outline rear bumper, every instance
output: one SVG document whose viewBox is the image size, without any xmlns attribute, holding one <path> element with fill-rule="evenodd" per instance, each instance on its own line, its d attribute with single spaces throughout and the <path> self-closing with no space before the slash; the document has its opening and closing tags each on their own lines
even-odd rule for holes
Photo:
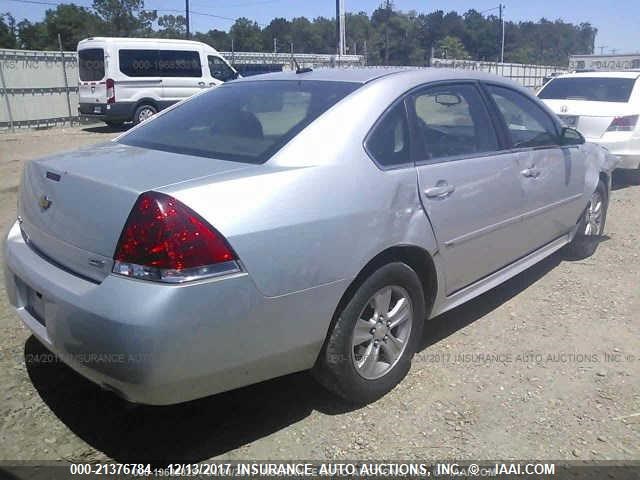
<svg viewBox="0 0 640 480">
<path fill-rule="evenodd" d="M 87 103 L 80 103 L 78 107 L 78 112 L 80 116 L 97 119 L 105 121 L 121 121 L 123 122 L 132 120 L 135 112 L 136 103 L 132 102 L 118 102 L 111 104 Z"/>
<path fill-rule="evenodd" d="M 609 138 L 586 138 L 586 141 L 597 144 L 607 149 L 612 154 L 618 157 L 619 162 L 615 167 L 619 169 L 633 169 L 640 168 L 640 138 L 628 138 L 628 135 L 617 133 L 605 135 Z M 619 139 L 610 138 L 616 136 L 623 137 Z"/>
<path fill-rule="evenodd" d="M 310 368 L 315 362 L 343 287 L 339 282 L 275 298 L 263 297 L 246 273 L 185 285 L 164 285 L 109 275 L 99 284 L 83 279 L 61 269 L 39 256 L 24 241 L 17 223 L 11 229 L 4 244 L 6 287 L 10 302 L 23 322 L 44 345 L 80 374 L 133 402 L 159 405 L 177 403 L 240 387 L 285 374 Z M 35 291 L 43 297 L 39 315 L 28 305 Z"/>
</svg>

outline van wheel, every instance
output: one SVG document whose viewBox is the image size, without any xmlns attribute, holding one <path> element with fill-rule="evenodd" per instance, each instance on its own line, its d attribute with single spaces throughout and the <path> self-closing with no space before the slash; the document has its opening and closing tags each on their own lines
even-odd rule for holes
<svg viewBox="0 0 640 480">
<path fill-rule="evenodd" d="M 362 404 L 374 401 L 393 389 L 406 375 L 410 368 L 412 358 L 420 342 L 425 314 L 425 303 L 421 283 L 416 273 L 405 263 L 395 262 L 382 266 L 360 285 L 346 305 L 338 315 L 313 369 L 313 375 L 324 387 L 350 402 Z"/>
<path fill-rule="evenodd" d="M 578 260 L 586 258 L 594 254 L 597 248 L 604 230 L 608 206 L 608 200 L 607 189 L 603 181 L 600 180 L 597 187 L 592 196 L 587 207 L 578 224 L 578 230 L 572 242 L 567 245 L 564 250 L 565 256 L 570 260 Z"/>
<path fill-rule="evenodd" d="M 158 110 L 154 106 L 145 104 L 138 107 L 135 112 L 133 122 L 134 120 L 134 126 L 146 120 L 156 114 Z"/>
</svg>

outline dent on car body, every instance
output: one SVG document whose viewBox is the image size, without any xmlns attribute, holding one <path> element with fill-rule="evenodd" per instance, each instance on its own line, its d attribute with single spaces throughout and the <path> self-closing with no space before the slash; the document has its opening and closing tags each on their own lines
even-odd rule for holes
<svg viewBox="0 0 640 480">
<path fill-rule="evenodd" d="M 600 177 L 599 176 L 601 172 L 611 175 L 611 173 L 616 167 L 619 162 L 619 158 L 611 153 L 605 148 L 599 145 L 591 143 L 585 143 L 582 147 L 585 154 L 584 158 L 587 163 L 585 183 L 585 199 L 589 199 L 596 188 Z"/>
</svg>

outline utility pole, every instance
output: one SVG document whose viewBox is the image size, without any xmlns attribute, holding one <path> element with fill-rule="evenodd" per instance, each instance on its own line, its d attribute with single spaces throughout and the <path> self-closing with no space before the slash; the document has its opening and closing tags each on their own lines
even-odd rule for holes
<svg viewBox="0 0 640 480">
<path fill-rule="evenodd" d="M 504 63 L 504 58 L 505 38 L 505 25 L 504 16 L 501 14 L 502 19 L 501 24 L 502 31 L 501 52 L 501 63 Z M 501 4 L 502 9 L 507 7 Z"/>
<path fill-rule="evenodd" d="M 336 0 L 336 52 L 338 56 L 345 55 L 346 33 L 345 26 L 345 17 L 344 0 Z"/>
<path fill-rule="evenodd" d="M 392 5 L 391 0 L 386 0 L 384 5 L 385 11 L 384 39 L 385 50 L 384 61 L 384 65 L 389 65 L 389 23 L 391 15 L 392 9 Z"/>
<path fill-rule="evenodd" d="M 60 32 L 57 36 L 58 38 L 58 43 L 62 61 L 62 67 L 64 80 L 66 97 L 68 110 L 68 117 L 69 125 L 73 124 L 72 123 L 72 117 L 70 97 L 69 92 L 69 88 L 67 76 L 65 59 L 64 54 Z"/>
<path fill-rule="evenodd" d="M 595 47 L 600 49 L 600 55 L 604 55 L 604 50 L 609 47 L 605 45 L 603 46 L 601 46 Z"/>
<path fill-rule="evenodd" d="M 504 49 L 505 31 L 504 26 L 503 9 L 506 8 L 502 3 L 500 3 L 498 9 L 499 7 L 499 19 L 501 31 L 500 34 L 501 41 L 500 39 L 500 62 L 504 64 Z"/>
<path fill-rule="evenodd" d="M 189 4 L 189 0 L 185 0 L 185 9 L 186 29 L 186 38 L 189 39 L 190 37 L 190 23 Z"/>
<path fill-rule="evenodd" d="M 276 54 L 277 52 L 277 37 L 274 37 L 273 40 L 273 53 Z"/>
</svg>

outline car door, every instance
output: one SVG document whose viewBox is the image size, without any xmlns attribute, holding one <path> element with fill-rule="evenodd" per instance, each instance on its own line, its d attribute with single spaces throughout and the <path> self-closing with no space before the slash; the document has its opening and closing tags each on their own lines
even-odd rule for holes
<svg viewBox="0 0 640 480">
<path fill-rule="evenodd" d="M 500 85 L 487 84 L 486 88 L 498 111 L 498 116 L 504 125 L 511 148 L 518 160 L 519 177 L 524 195 L 524 204 L 523 221 L 530 233 L 527 238 L 529 251 L 533 251 L 567 233 L 576 223 L 584 207 L 583 202 L 585 167 L 579 146 L 560 146 L 560 133 L 556 123 L 537 101 L 514 89 Z"/>
<path fill-rule="evenodd" d="M 116 77 L 115 93 L 117 102 L 136 102 L 143 98 L 150 98 L 156 101 L 160 101 L 163 96 L 162 80 L 158 71 L 158 53 L 157 49 L 128 48 L 124 46 L 118 50 L 118 65 L 119 73 Z"/>
<path fill-rule="evenodd" d="M 445 270 L 447 296 L 500 269 L 523 255 L 526 234 L 519 219 L 522 211 L 522 193 L 518 176 L 517 162 L 513 155 L 501 151 L 501 143 L 480 88 L 473 82 L 428 86 L 411 94 L 411 113 L 414 137 L 416 141 L 416 165 L 421 198 L 437 239 Z"/>
<path fill-rule="evenodd" d="M 203 89 L 209 87 L 203 76 L 202 64 L 200 54 L 197 50 L 188 50 L 183 47 L 179 47 L 175 49 L 163 49 L 158 51 L 158 65 L 159 73 L 162 79 L 163 91 L 163 102 L 166 106 L 189 97 Z"/>
</svg>

